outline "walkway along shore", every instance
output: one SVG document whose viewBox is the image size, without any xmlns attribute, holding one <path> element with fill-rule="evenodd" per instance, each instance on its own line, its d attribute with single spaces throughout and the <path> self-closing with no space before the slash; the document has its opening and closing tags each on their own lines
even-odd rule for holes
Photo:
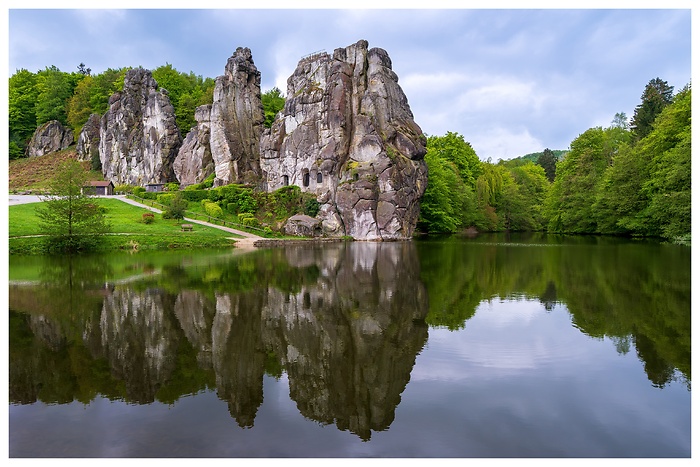
<svg viewBox="0 0 700 467">
<path fill-rule="evenodd" d="M 246 249 L 250 249 L 258 247 L 270 247 L 294 244 L 301 244 L 311 242 L 335 242 L 344 241 L 343 239 L 335 238 L 311 239 L 300 238 L 298 239 L 272 239 L 266 238 L 247 232 L 195 219 L 184 217 L 185 221 L 219 229 L 236 235 L 242 238 L 234 238 L 236 248 Z M 11 205 L 41 202 L 40 197 L 35 195 L 10 195 L 8 201 L 10 206 Z M 124 195 L 117 195 L 113 196 L 97 196 L 107 198 L 116 199 L 135 206 L 143 208 L 158 214 L 163 213 L 160 209 L 140 203 L 128 198 Z"/>
</svg>

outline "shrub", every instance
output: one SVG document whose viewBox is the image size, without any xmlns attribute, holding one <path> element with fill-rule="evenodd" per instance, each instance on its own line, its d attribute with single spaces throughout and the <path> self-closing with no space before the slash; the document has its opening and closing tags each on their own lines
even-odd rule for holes
<svg viewBox="0 0 700 467">
<path fill-rule="evenodd" d="M 222 208 L 216 203 L 211 201 L 205 202 L 209 200 L 204 200 L 203 203 L 205 211 L 209 216 L 217 218 L 223 218 L 224 214 Z"/>
<path fill-rule="evenodd" d="M 318 201 L 314 198 L 307 200 L 304 206 L 304 214 L 314 217 L 317 215 L 320 209 L 320 205 Z"/>
<path fill-rule="evenodd" d="M 114 189 L 115 193 L 133 193 L 135 189 L 135 187 L 128 185 L 124 184 L 126 185 L 116 185 Z"/>
<path fill-rule="evenodd" d="M 158 193 L 156 198 L 157 202 L 166 206 L 172 203 L 173 199 L 175 198 L 175 194 L 171 193 L 160 193 L 159 195 Z"/>
<path fill-rule="evenodd" d="M 238 212 L 254 214 L 257 210 L 258 206 L 257 202 L 249 191 L 240 194 L 238 198 Z"/>
<path fill-rule="evenodd" d="M 155 217 L 153 213 L 148 212 L 142 214 L 142 223 L 147 224 L 151 224 L 155 221 Z"/>
<path fill-rule="evenodd" d="M 252 214 L 246 213 L 242 213 L 244 214 L 239 214 L 238 218 L 241 224 L 242 224 L 246 226 L 251 226 L 255 227 L 258 226 L 258 221 Z"/>
<path fill-rule="evenodd" d="M 173 198 L 167 206 L 163 213 L 162 217 L 165 219 L 180 219 L 184 218 L 184 214 L 186 209 L 187 209 L 188 203 L 184 198 L 181 191 L 176 193 L 172 194 Z"/>
<path fill-rule="evenodd" d="M 165 190 L 169 192 L 179 191 L 180 186 L 179 183 L 173 183 L 175 182 L 171 183 L 167 183 L 165 186 Z"/>
<path fill-rule="evenodd" d="M 191 185 L 186 188 L 185 190 L 181 192 L 183 196 L 187 201 L 194 202 L 199 202 L 203 200 L 208 198 L 209 192 L 208 190 L 196 189 L 190 189 Z"/>
</svg>

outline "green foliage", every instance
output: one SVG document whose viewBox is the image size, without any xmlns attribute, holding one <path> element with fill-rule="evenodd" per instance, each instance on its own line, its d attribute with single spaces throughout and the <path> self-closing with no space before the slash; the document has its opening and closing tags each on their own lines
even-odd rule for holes
<svg viewBox="0 0 700 467">
<path fill-rule="evenodd" d="M 657 77 L 649 82 L 645 88 L 641 97 L 642 101 L 636 108 L 631 123 L 632 130 L 637 138 L 641 139 L 650 133 L 654 122 L 656 118 L 666 106 L 672 102 L 673 96 L 673 87 L 666 82 Z"/>
<path fill-rule="evenodd" d="M 217 174 L 213 173 L 200 183 L 198 184 L 193 184 L 186 187 L 185 190 L 201 190 L 205 189 L 212 188 L 214 180 Z"/>
<path fill-rule="evenodd" d="M 171 193 L 158 193 L 156 196 L 156 201 L 161 204 L 165 205 L 169 205 L 175 197 L 175 194 Z"/>
<path fill-rule="evenodd" d="M 70 74 L 62 72 L 55 66 L 51 66 L 41 71 L 37 74 L 37 87 L 38 93 L 35 106 L 37 126 L 52 120 L 56 120 L 64 125 L 68 125 L 66 106 L 68 101 L 71 97 L 76 86 L 77 80 L 81 79 L 82 75 L 73 76 Z"/>
<path fill-rule="evenodd" d="M 418 224 L 419 229 L 432 233 L 450 233 L 473 224 L 478 216 L 475 210 L 474 188 L 476 179 L 483 171 L 481 163 L 469 143 L 465 142 L 462 136 L 455 133 L 448 132 L 445 136 L 440 137 L 432 136 L 427 139 L 427 152 L 425 158 L 428 169 L 428 183 L 421 202 Z"/>
<path fill-rule="evenodd" d="M 109 231 L 109 226 L 105 220 L 103 211 L 99 207 L 86 192 L 87 173 L 78 161 L 72 160 L 62 165 L 49 185 L 49 194 L 43 199 L 44 204 L 36 211 L 41 221 L 41 231 L 49 237 L 47 248 L 50 252 L 76 252 L 90 250 L 96 248 L 102 236 Z"/>
<path fill-rule="evenodd" d="M 20 69 L 9 80 L 8 106 L 9 116 L 8 123 L 10 144 L 9 159 L 15 159 L 24 156 L 24 152 L 27 143 L 31 137 L 37 126 L 36 113 L 36 102 L 38 94 L 38 90 L 36 86 L 37 80 L 37 76 L 25 69 Z"/>
<path fill-rule="evenodd" d="M 213 96 L 214 80 L 210 78 L 205 79 L 191 72 L 187 74 L 174 69 L 171 64 L 167 64 L 152 71 L 153 78 L 157 81 L 159 86 L 167 90 L 170 101 L 175 110 L 176 122 L 183 138 L 196 123 L 194 116 L 196 108 L 201 105 L 213 103 Z"/>
<path fill-rule="evenodd" d="M 277 87 L 273 87 L 272 89 L 262 94 L 261 97 L 264 113 L 264 123 L 265 127 L 269 128 L 271 127 L 276 115 L 284 108 L 285 102 L 285 98 L 282 93 Z"/>
<path fill-rule="evenodd" d="M 603 233 L 629 234 L 646 236 L 681 237 L 690 233 L 691 187 L 690 181 L 691 167 L 691 92 L 689 87 L 679 92 L 670 105 L 664 108 L 653 123 L 653 129 L 642 139 L 621 146 L 598 189 L 594 207 L 599 231 Z"/>
<path fill-rule="evenodd" d="M 303 211 L 302 199 L 302 195 L 300 187 L 293 185 L 289 185 L 281 188 L 275 191 L 270 194 L 273 201 L 273 210 L 279 219 L 285 218 Z"/>
<path fill-rule="evenodd" d="M 597 185 L 601 181 L 613 154 L 618 150 L 618 133 L 604 130 L 600 126 L 588 130 L 575 139 L 571 144 L 571 151 L 557 166 L 557 174 L 545 207 L 546 216 L 549 220 L 549 230 L 556 232 L 581 233 L 589 233 L 596 232 L 595 212 L 593 208 Z"/>
<path fill-rule="evenodd" d="M 256 227 L 260 224 L 253 214 L 246 213 L 242 213 L 238 215 L 238 219 L 240 223 L 246 226 L 255 227 Z"/>
<path fill-rule="evenodd" d="M 151 224 L 155 221 L 155 217 L 153 213 L 147 212 L 142 214 L 141 222 L 145 224 Z"/>
<path fill-rule="evenodd" d="M 654 122 L 654 128 L 650 134 L 640 142 L 640 149 L 650 160 L 649 173 L 650 179 L 643 185 L 644 192 L 648 195 L 650 202 L 643 214 L 660 230 L 662 236 L 668 238 L 689 234 L 691 230 L 691 144 L 692 137 L 691 124 L 691 90 L 688 86 L 676 96 L 673 103 L 666 107 Z"/>
<path fill-rule="evenodd" d="M 190 202 L 199 202 L 203 200 L 208 198 L 209 194 L 209 190 L 197 189 L 191 189 L 189 185 L 185 190 L 181 191 L 184 199 Z"/>
<path fill-rule="evenodd" d="M 316 198 L 312 198 L 307 200 L 304 205 L 304 214 L 305 214 L 309 216 L 314 217 L 317 215 L 320 210 L 320 205 Z"/>
<path fill-rule="evenodd" d="M 466 188 L 458 173 L 454 163 L 443 159 L 435 152 L 428 149 L 425 159 L 428 169 L 428 182 L 426 190 L 421 201 L 418 226 L 421 230 L 431 233 L 452 233 L 457 231 L 458 227 L 462 226 L 462 214 L 466 209 L 466 199 L 458 195 L 466 194 Z"/>
<path fill-rule="evenodd" d="M 165 219 L 183 219 L 188 206 L 188 202 L 184 198 L 183 193 L 179 191 L 173 194 L 166 194 L 173 197 L 170 198 L 168 203 L 163 211 L 162 217 Z"/>
<path fill-rule="evenodd" d="M 547 148 L 543 152 L 537 159 L 536 163 L 544 169 L 546 177 L 549 182 L 553 182 L 555 177 L 556 172 L 556 168 L 557 158 L 551 150 Z"/>
<path fill-rule="evenodd" d="M 203 200 L 203 206 L 207 215 L 217 218 L 223 218 L 224 214 L 223 210 L 218 203 L 208 200 Z"/>
<path fill-rule="evenodd" d="M 439 158 L 453 163 L 462 181 L 471 188 L 474 188 L 476 180 L 481 173 L 482 167 L 481 162 L 470 144 L 464 140 L 463 136 L 452 132 L 447 132 L 445 136 L 440 137 L 434 136 L 430 136 L 427 140 L 427 145 L 435 154 Z"/>
</svg>

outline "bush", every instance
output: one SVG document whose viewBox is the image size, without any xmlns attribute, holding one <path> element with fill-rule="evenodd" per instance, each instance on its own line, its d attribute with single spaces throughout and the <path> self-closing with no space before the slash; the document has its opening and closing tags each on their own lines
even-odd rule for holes
<svg viewBox="0 0 700 467">
<path fill-rule="evenodd" d="M 116 185 L 114 189 L 115 193 L 133 193 L 135 189 L 133 186 L 124 184 L 125 185 Z"/>
<path fill-rule="evenodd" d="M 238 218 L 240 223 L 246 226 L 249 226 L 256 227 L 259 225 L 258 221 L 252 214 L 244 213 L 243 214 L 239 214 Z"/>
<path fill-rule="evenodd" d="M 209 190 L 197 189 L 190 189 L 193 185 L 187 187 L 184 191 L 181 192 L 185 200 L 192 202 L 199 202 L 205 199 L 208 199 L 209 194 Z"/>
<path fill-rule="evenodd" d="M 305 204 L 304 207 L 304 214 L 305 214 L 312 217 L 316 217 L 320 209 L 320 205 L 318 201 L 314 198 L 312 199 L 308 199 Z"/>
<path fill-rule="evenodd" d="M 172 192 L 179 191 L 180 187 L 180 184 L 178 183 L 167 183 L 165 186 L 165 190 L 169 192 Z"/>
<path fill-rule="evenodd" d="M 213 186 L 213 182 L 215 177 L 215 173 L 213 173 L 200 183 L 187 186 L 184 190 L 199 190 L 203 189 L 210 188 Z"/>
<path fill-rule="evenodd" d="M 156 198 L 157 202 L 163 205 L 170 205 L 175 197 L 175 194 L 171 193 L 160 193 L 159 195 L 158 193 Z"/>
<path fill-rule="evenodd" d="M 188 206 L 188 202 L 184 198 L 181 191 L 176 193 L 172 194 L 173 198 L 167 206 L 163 213 L 162 217 L 165 219 L 183 219 L 185 211 Z"/>
<path fill-rule="evenodd" d="M 223 218 L 224 214 L 222 209 L 217 203 L 206 200 L 202 201 L 206 214 L 212 217 L 219 218 Z"/>
<path fill-rule="evenodd" d="M 142 216 L 142 220 L 141 218 L 142 223 L 147 224 L 151 224 L 155 221 L 155 217 L 153 213 L 147 212 L 149 213 L 143 213 Z"/>
<path fill-rule="evenodd" d="M 240 194 L 238 198 L 238 212 L 254 214 L 258 208 L 258 203 L 249 191 Z"/>
</svg>

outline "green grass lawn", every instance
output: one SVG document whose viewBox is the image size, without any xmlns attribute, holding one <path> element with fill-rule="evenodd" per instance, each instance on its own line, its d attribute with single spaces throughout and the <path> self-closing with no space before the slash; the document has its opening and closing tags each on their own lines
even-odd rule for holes
<svg viewBox="0 0 700 467">
<path fill-rule="evenodd" d="M 215 228 L 194 224 L 194 231 L 184 232 L 181 229 L 182 220 L 163 219 L 160 214 L 154 214 L 154 223 L 148 224 L 142 222 L 142 214 L 151 211 L 113 199 L 95 199 L 102 206 L 106 208 L 105 216 L 111 227 L 111 234 L 106 236 L 103 248 L 107 250 L 122 249 L 200 248 L 209 247 L 232 246 L 231 239 L 239 236 Z M 12 206 L 8 208 L 9 223 L 10 253 L 36 254 L 41 251 L 41 246 L 45 240 L 40 237 L 17 238 L 42 234 L 36 208 L 42 203 L 32 203 Z"/>
</svg>

